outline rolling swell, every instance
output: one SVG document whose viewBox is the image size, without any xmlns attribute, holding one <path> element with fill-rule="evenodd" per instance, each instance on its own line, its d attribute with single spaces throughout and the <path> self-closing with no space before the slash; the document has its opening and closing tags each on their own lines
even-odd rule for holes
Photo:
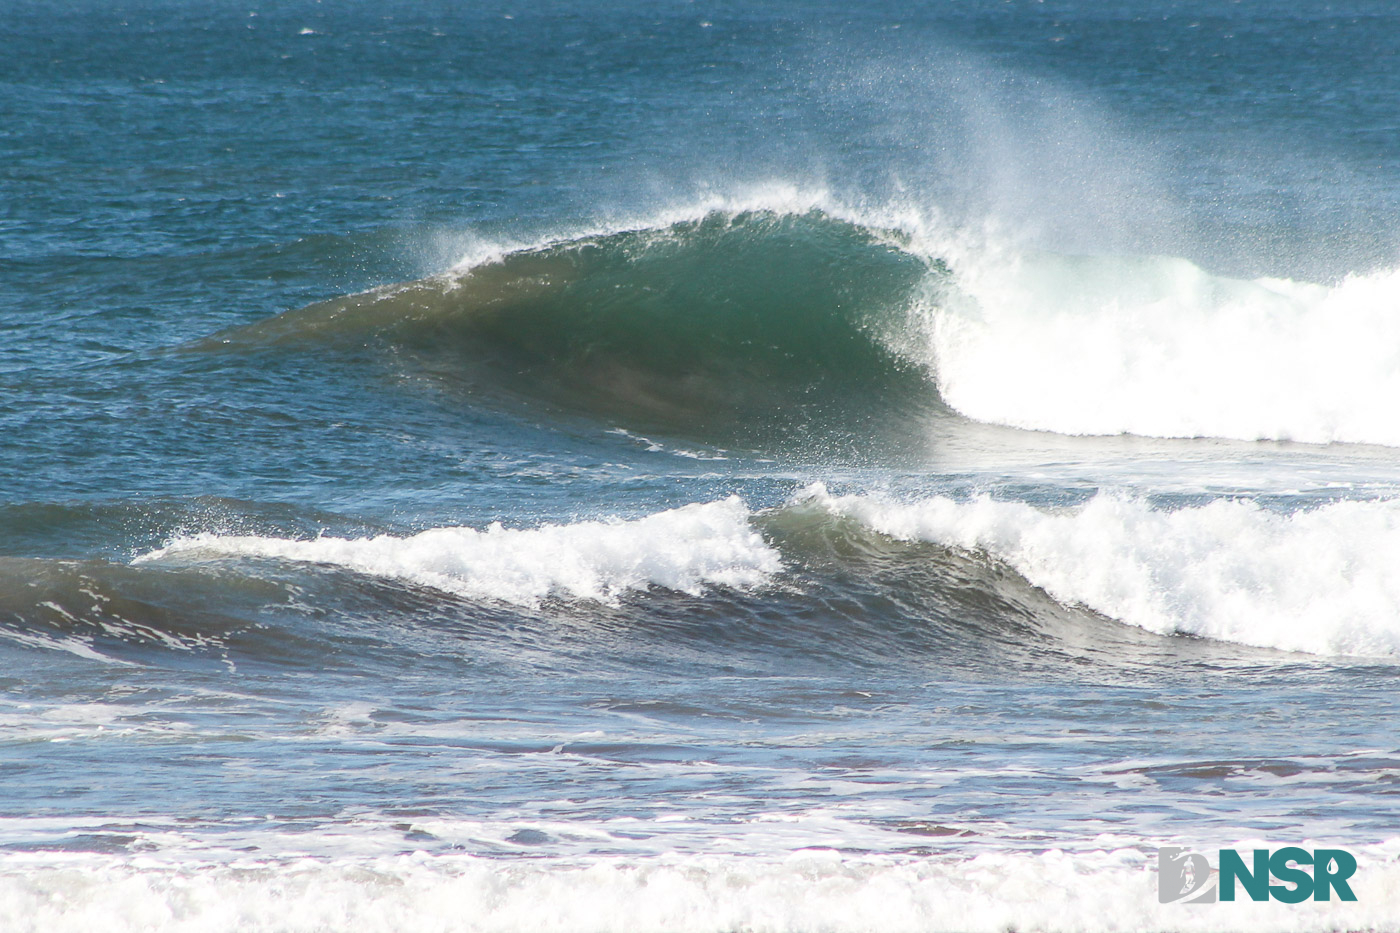
<svg viewBox="0 0 1400 933">
<path fill-rule="evenodd" d="M 721 441 L 757 442 L 846 433 L 867 442 L 873 432 L 897 436 L 912 417 L 943 409 L 924 369 L 899 355 L 888 335 L 947 270 L 908 251 L 900 234 L 866 228 L 813 210 L 796 215 L 765 211 L 717 212 L 667 226 L 566 239 L 506 253 L 453 273 L 335 299 L 220 335 L 206 344 L 233 348 L 382 345 L 399 361 L 478 398 L 528 400 L 644 428 Z"/>
</svg>

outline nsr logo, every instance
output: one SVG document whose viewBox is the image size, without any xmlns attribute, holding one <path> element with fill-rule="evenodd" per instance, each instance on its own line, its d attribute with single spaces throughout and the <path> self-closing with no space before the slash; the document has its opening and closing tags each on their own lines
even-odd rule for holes
<svg viewBox="0 0 1400 933">
<path fill-rule="evenodd" d="M 1218 873 L 1212 870 L 1205 856 L 1181 847 L 1158 848 L 1158 893 L 1160 903 L 1211 903 L 1236 900 L 1237 885 L 1254 901 L 1266 901 L 1270 898 L 1292 904 L 1307 900 L 1330 901 L 1334 890 L 1339 901 L 1357 900 L 1347 881 L 1357 870 L 1356 859 L 1342 849 L 1318 849 L 1313 852 L 1297 847 L 1285 847 L 1271 852 L 1266 849 L 1253 849 L 1251 865 L 1247 865 L 1238 850 L 1219 849 Z M 1311 874 L 1299 866 L 1313 866 Z M 1282 883 L 1270 883 L 1270 876 Z"/>
</svg>

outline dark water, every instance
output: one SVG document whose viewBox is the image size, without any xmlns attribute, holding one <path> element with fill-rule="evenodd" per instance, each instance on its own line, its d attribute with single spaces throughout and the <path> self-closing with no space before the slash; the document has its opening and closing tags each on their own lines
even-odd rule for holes
<svg viewBox="0 0 1400 933">
<path fill-rule="evenodd" d="M 1288 11 L 1267 3 L 650 4 L 192 3 L 9 3 L 0 16 L 0 926 L 6 929 L 339 930 L 1387 929 L 1396 923 L 1400 561 L 1400 271 L 1400 17 L 1388 4 L 1351 2 Z M 1355 904 L 1158 906 L 1154 848 L 1344 847 L 1359 859 Z"/>
</svg>

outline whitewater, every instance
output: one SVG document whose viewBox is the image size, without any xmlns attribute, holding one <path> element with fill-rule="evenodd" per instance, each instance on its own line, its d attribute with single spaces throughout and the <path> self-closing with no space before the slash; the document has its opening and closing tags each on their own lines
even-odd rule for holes
<svg viewBox="0 0 1400 933">
<path fill-rule="evenodd" d="M 1396 11 L 1370 0 L 1293 11 L 1262 3 L 864 4 L 343 4 L 141 0 L 118 8 L 34 0 L 0 10 L 0 594 L 0 929 L 19 931 L 983 931 L 1393 930 L 1399 923 L 1400 641 L 1400 155 L 1394 137 Z M 1217 871 L 1222 850 L 1341 849 L 1356 858 L 1355 901 L 1164 903 L 1161 846 L 1188 848 Z"/>
</svg>

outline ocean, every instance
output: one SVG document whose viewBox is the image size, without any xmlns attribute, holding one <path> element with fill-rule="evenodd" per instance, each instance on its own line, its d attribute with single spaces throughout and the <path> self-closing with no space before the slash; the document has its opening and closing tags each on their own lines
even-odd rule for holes
<svg viewBox="0 0 1400 933">
<path fill-rule="evenodd" d="M 1400 916 L 1400 7 L 1378 0 L 1285 4 L 1253 0 L 943 0 L 939 2 L 467 0 L 8 0 L 0 10 L 0 931 L 706 931 L 1397 930 Z M 1350 853 L 1355 900 L 1163 902 L 1166 845 L 1204 854 L 1295 847 Z"/>
</svg>

